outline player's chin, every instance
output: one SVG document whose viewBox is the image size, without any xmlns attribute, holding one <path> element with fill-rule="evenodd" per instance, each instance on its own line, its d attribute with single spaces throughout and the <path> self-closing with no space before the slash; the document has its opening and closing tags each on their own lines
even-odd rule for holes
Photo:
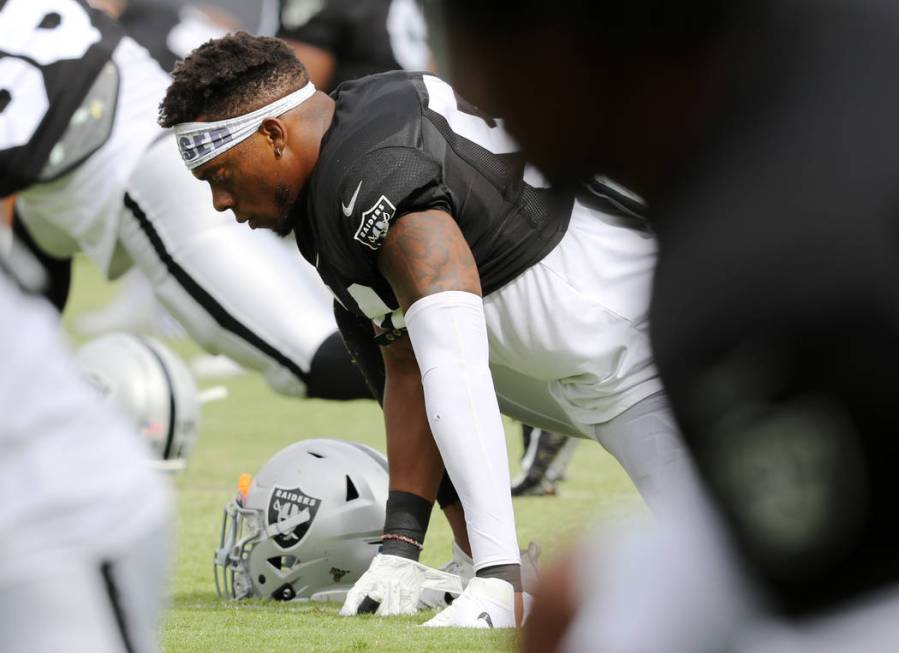
<svg viewBox="0 0 899 653">
<path fill-rule="evenodd" d="M 269 228 L 282 238 L 288 236 L 293 230 L 293 224 L 288 216 L 283 216 L 277 221 L 267 228 Z"/>
<path fill-rule="evenodd" d="M 281 234 L 281 228 L 280 221 L 269 218 L 254 216 L 249 217 L 239 217 L 237 221 L 240 223 L 245 223 L 251 230 L 264 229 L 271 230 Z"/>
</svg>

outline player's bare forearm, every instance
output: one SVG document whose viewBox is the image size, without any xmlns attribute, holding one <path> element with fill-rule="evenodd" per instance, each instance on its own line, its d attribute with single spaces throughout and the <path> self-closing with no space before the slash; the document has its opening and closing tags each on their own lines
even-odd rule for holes
<svg viewBox="0 0 899 653">
<path fill-rule="evenodd" d="M 387 452 L 390 463 L 390 490 L 397 490 L 411 493 L 433 501 L 443 474 L 443 463 L 430 430 L 425 411 L 425 404 L 419 370 L 408 338 L 403 338 L 387 347 L 383 348 L 386 374 L 384 401 L 385 424 L 387 436 Z"/>
<path fill-rule="evenodd" d="M 473 255 L 458 226 L 451 216 L 444 211 L 433 210 L 424 212 L 407 214 L 393 224 L 386 237 L 378 261 L 380 271 L 389 282 L 403 310 L 407 310 L 414 302 L 426 296 L 445 291 L 463 291 L 481 295 L 481 290 L 479 273 Z"/>
</svg>

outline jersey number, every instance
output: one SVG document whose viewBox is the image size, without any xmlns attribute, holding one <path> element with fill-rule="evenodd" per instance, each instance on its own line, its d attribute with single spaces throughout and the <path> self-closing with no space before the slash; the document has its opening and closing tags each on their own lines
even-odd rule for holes
<svg viewBox="0 0 899 653">
<path fill-rule="evenodd" d="M 493 126 L 489 125 L 483 118 L 463 111 L 459 108 L 453 89 L 445 82 L 437 77 L 429 75 L 423 75 L 423 80 L 428 93 L 428 107 L 445 118 L 453 132 L 470 141 L 497 155 L 517 152 L 519 147 L 503 128 L 501 120 L 496 120 Z"/>
<path fill-rule="evenodd" d="M 506 154 L 520 151 L 518 145 L 505 131 L 502 121 L 497 119 L 492 126 L 479 116 L 468 113 L 460 109 L 453 90 L 447 83 L 436 77 L 424 75 L 423 79 L 428 93 L 428 107 L 444 117 L 453 131 L 457 134 L 473 142 L 494 154 Z M 542 174 L 531 164 L 527 164 L 524 169 L 524 181 L 534 188 L 548 188 L 550 184 Z"/>
<path fill-rule="evenodd" d="M 46 0 L 40 3 L 29 0 L 7 0 L 0 10 L 0 50 L 7 55 L 0 59 L 0 150 L 21 146 L 29 142 L 42 121 L 49 106 L 46 85 L 40 67 L 69 59 L 78 59 L 84 56 L 91 46 L 101 40 L 101 34 L 91 23 L 89 15 L 76 0 Z"/>
</svg>

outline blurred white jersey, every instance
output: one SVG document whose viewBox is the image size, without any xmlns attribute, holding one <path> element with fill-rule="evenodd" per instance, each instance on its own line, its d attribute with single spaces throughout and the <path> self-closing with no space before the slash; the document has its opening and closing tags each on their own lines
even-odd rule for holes
<svg viewBox="0 0 899 653">
<path fill-rule="evenodd" d="M 160 523 L 169 510 L 167 489 L 145 463 L 149 455 L 139 434 L 104 401 L 97 390 L 83 381 L 58 333 L 58 316 L 47 302 L 24 295 L 5 274 L 0 273 L 0 409 L 0 493 L 4 498 L 0 511 L 10 536 L 0 539 L 0 582 L 55 564 L 66 565 L 64 558 L 57 563 L 55 553 L 94 552 L 115 553 L 148 525 Z"/>
<path fill-rule="evenodd" d="M 897 650 L 899 639 L 899 588 L 895 584 L 822 613 L 800 619 L 776 617 L 756 585 L 745 574 L 744 565 L 713 508 L 704 501 L 694 501 L 677 507 L 659 519 L 600 525 L 581 542 L 575 554 L 577 574 L 571 599 L 578 607 L 558 650 L 568 653 L 590 653 L 594 651 L 628 651 L 678 653 L 726 651 L 734 653 L 880 653 Z"/>
<path fill-rule="evenodd" d="M 169 487 L 147 464 L 145 446 L 139 435 L 79 375 L 58 335 L 58 317 L 48 302 L 24 295 L 5 274 L 0 273 L 0 414 L 0 492 L 4 498 L 0 511 L 7 533 L 0 543 L 0 625 L 4 650 L 27 651 L 62 650 L 89 653 L 149 652 L 156 650 L 156 632 L 165 594 L 169 529 L 172 520 Z"/>
</svg>

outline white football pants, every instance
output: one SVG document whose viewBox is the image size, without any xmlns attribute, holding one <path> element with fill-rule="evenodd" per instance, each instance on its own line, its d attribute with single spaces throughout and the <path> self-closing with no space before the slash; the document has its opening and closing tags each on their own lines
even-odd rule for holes
<svg viewBox="0 0 899 653">
<path fill-rule="evenodd" d="M 654 512 L 670 497 L 699 492 L 699 482 L 664 395 L 652 358 L 648 329 L 648 311 L 656 248 L 652 236 L 605 214 L 575 202 L 567 232 L 555 250 L 504 287 L 485 298 L 484 304 L 490 342 L 491 371 L 502 412 L 523 422 L 560 434 L 596 440 L 617 459 Z"/>
<path fill-rule="evenodd" d="M 120 221 L 120 241 L 150 282 L 159 300 L 201 346 L 213 353 L 224 353 L 245 367 L 262 371 L 269 384 L 282 394 L 303 395 L 303 377 L 308 373 L 314 354 L 325 339 L 337 330 L 329 295 L 314 268 L 270 231 L 253 231 L 235 221 L 231 212 L 219 213 L 213 209 L 210 188 L 197 180 L 184 168 L 172 135 L 153 144 L 141 159 L 127 185 Z"/>
</svg>

